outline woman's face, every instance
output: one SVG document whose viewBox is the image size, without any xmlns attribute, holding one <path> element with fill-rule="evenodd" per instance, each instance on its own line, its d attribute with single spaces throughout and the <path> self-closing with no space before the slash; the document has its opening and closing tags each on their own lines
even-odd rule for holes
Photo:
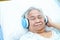
<svg viewBox="0 0 60 40">
<path fill-rule="evenodd" d="M 33 30 L 38 31 L 44 28 L 45 28 L 44 15 L 43 17 L 42 13 L 37 10 L 31 10 L 33 11 L 29 11 L 31 12 L 29 13 L 27 18 L 28 18 L 30 25 L 29 24 L 29 29 Z"/>
</svg>

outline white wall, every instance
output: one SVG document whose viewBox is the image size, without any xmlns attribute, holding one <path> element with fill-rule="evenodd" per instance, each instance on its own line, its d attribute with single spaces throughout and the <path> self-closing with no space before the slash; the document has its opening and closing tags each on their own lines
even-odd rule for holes
<svg viewBox="0 0 60 40">
<path fill-rule="evenodd" d="M 4 35 L 4 38 L 5 40 L 13 40 L 13 39 L 15 40 L 18 39 L 20 35 L 21 36 L 20 34 L 22 34 L 24 30 L 23 29 L 21 25 L 21 22 L 20 19 L 21 19 L 21 16 L 30 6 L 33 6 L 38 8 L 42 8 L 43 11 L 47 15 L 52 19 L 52 21 L 54 21 L 54 22 L 59 22 L 60 23 L 60 18 L 59 17 L 60 17 L 60 7 L 57 5 L 57 3 L 56 4 L 54 0 L 11 0 L 12 1 L 2 2 L 0 3 L 0 9 L 1 11 L 0 12 L 1 12 L 1 25 L 3 30 L 3 35 Z M 14 38 L 15 38 L 15 39 Z"/>
</svg>

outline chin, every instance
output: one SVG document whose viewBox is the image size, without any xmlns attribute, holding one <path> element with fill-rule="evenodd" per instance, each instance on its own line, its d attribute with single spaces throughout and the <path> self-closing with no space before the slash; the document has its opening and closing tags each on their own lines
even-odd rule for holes
<svg viewBox="0 0 60 40">
<path fill-rule="evenodd" d="M 37 28 L 35 29 L 39 31 L 45 29 L 45 27 L 39 27 L 41 28 Z"/>
</svg>

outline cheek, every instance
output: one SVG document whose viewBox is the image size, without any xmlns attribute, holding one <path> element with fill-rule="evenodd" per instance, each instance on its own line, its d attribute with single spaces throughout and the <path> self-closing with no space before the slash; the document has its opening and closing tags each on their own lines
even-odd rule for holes
<svg viewBox="0 0 60 40">
<path fill-rule="evenodd" d="M 34 23 L 34 21 L 29 21 L 30 25 L 33 25 Z"/>
<path fill-rule="evenodd" d="M 41 19 L 39 20 L 43 22 L 44 22 L 44 18 L 43 18 Z"/>
</svg>

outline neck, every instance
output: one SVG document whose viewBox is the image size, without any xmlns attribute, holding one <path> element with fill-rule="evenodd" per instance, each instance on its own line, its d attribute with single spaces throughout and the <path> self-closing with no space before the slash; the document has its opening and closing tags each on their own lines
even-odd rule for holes
<svg viewBox="0 0 60 40">
<path fill-rule="evenodd" d="M 40 29 L 42 30 L 38 30 L 37 33 L 41 33 L 46 32 L 45 29 Z"/>
<path fill-rule="evenodd" d="M 28 30 L 34 33 L 38 33 L 39 34 L 45 32 L 46 32 L 44 28 L 40 30 L 35 30 L 31 29 L 33 30 L 30 29 Z"/>
</svg>

